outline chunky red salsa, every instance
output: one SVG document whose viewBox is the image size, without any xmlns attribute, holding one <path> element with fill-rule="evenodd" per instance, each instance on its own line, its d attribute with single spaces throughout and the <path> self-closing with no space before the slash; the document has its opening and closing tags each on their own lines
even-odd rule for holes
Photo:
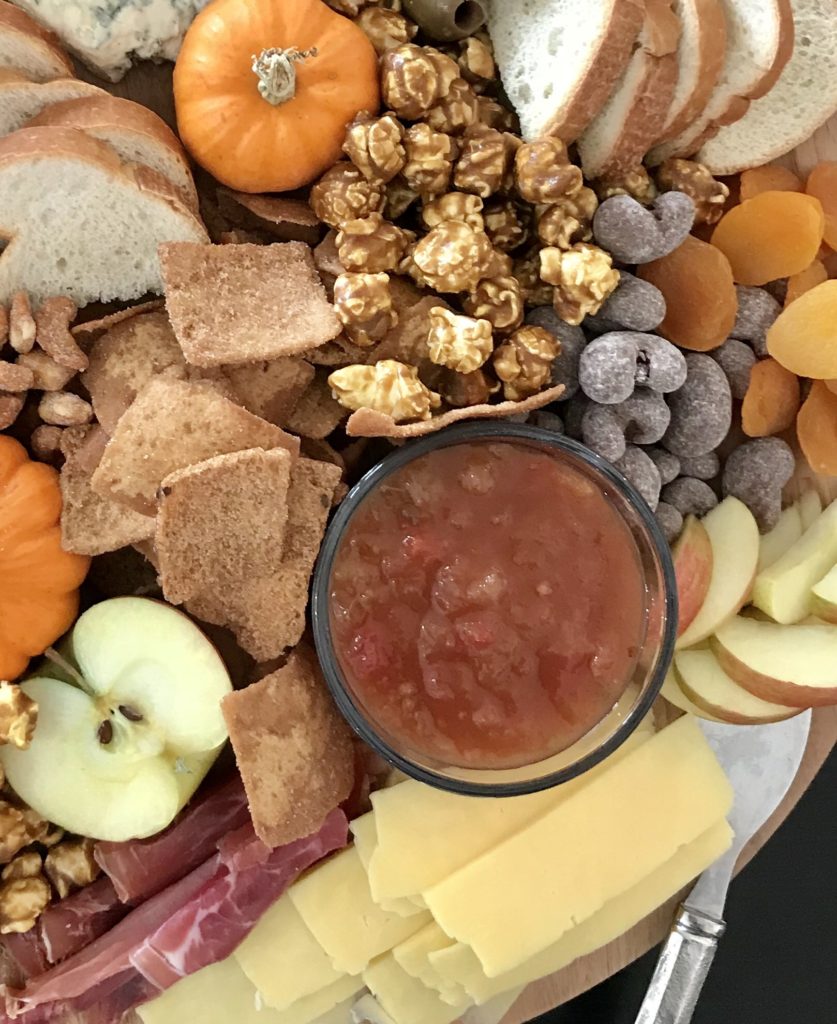
<svg viewBox="0 0 837 1024">
<path fill-rule="evenodd" d="M 330 583 L 330 617 L 335 653 L 348 687 L 373 722 L 399 746 L 460 767 L 498 768 L 530 763 L 569 747 L 607 714 L 629 683 L 645 630 L 644 584 L 636 545 L 623 519 L 595 483 L 566 460 L 545 451 L 512 443 L 470 442 L 437 449 L 397 469 L 363 501 L 349 523 L 336 556 Z"/>
</svg>

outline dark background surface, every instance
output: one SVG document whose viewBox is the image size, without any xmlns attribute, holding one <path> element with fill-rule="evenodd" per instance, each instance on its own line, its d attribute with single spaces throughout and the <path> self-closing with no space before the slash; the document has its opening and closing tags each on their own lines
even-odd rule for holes
<svg viewBox="0 0 837 1024">
<path fill-rule="evenodd" d="M 727 927 L 692 1024 L 837 1024 L 837 755 L 835 751 L 782 827 L 734 882 L 725 908 Z M 538 1024 L 633 1024 L 653 970 L 657 954 L 655 950 L 590 992 L 538 1019 Z"/>
</svg>

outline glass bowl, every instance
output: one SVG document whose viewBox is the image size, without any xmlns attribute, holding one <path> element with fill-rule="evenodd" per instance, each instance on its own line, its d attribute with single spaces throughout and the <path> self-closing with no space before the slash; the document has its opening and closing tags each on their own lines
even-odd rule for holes
<svg viewBox="0 0 837 1024">
<path fill-rule="evenodd" d="M 609 463 L 577 442 L 550 431 L 527 424 L 493 421 L 458 425 L 403 445 L 367 472 L 342 501 L 326 532 L 313 579 L 312 616 L 315 643 L 325 679 L 341 712 L 358 735 L 391 764 L 417 780 L 455 793 L 488 796 L 514 796 L 542 790 L 580 776 L 618 748 L 649 713 L 662 685 L 673 655 L 677 624 L 677 588 L 670 550 L 652 512 L 633 486 Z M 637 550 L 645 595 L 645 632 L 631 676 L 625 680 L 624 692 L 604 718 L 572 745 L 548 757 L 515 768 L 468 768 L 442 762 L 394 738 L 353 690 L 340 668 L 330 625 L 330 588 L 332 569 L 349 522 L 362 504 L 388 476 L 415 459 L 446 446 L 476 442 L 506 443 L 531 447 L 565 461 L 588 478 L 604 494 L 629 530 Z"/>
</svg>

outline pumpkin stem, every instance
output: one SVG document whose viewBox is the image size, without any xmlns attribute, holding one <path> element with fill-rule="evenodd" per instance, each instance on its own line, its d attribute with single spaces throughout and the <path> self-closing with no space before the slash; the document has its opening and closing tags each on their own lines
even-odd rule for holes
<svg viewBox="0 0 837 1024">
<path fill-rule="evenodd" d="M 317 55 L 317 47 L 304 51 L 292 47 L 287 49 L 277 48 L 264 49 L 258 56 L 252 55 L 252 69 L 258 79 L 258 91 L 265 100 L 275 106 L 281 105 L 294 97 L 296 88 L 296 74 L 295 63 Z"/>
</svg>

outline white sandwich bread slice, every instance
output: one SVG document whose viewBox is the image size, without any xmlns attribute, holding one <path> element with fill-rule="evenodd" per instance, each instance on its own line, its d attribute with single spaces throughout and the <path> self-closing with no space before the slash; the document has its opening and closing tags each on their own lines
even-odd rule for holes
<svg viewBox="0 0 837 1024">
<path fill-rule="evenodd" d="M 708 166 L 713 174 L 726 175 L 767 163 L 789 151 L 809 137 L 837 111 L 837 3 L 833 0 L 792 0 L 797 43 L 791 58 L 774 86 L 768 94 L 752 102 L 744 116 L 734 124 L 724 127 L 698 151 L 697 159 Z"/>
<path fill-rule="evenodd" d="M 74 70 L 71 60 L 63 49 L 57 35 L 37 22 L 26 13 L 5 0 L 0 0 L 0 68 L 17 71 L 32 81 L 43 82 L 58 78 L 74 77 Z"/>
<path fill-rule="evenodd" d="M 8 134 L 20 128 L 48 105 L 66 100 L 107 94 L 98 87 L 74 78 L 64 78 L 42 83 L 31 82 L 18 72 L 0 69 L 0 136 Z"/>
<path fill-rule="evenodd" d="M 0 238 L 8 240 L 0 256 L 0 303 L 8 304 L 15 291 L 25 290 L 36 303 L 52 295 L 69 295 L 79 306 L 95 300 L 130 300 L 149 292 L 163 292 L 157 247 L 165 241 L 208 241 L 202 222 L 187 208 L 167 180 L 150 169 L 126 163 L 106 144 L 76 129 L 57 127 L 26 128 L 0 140 Z"/>
<path fill-rule="evenodd" d="M 77 128 L 111 146 L 123 160 L 148 167 L 167 178 L 181 193 L 186 204 L 194 210 L 198 210 L 198 198 L 188 159 L 182 145 L 168 126 L 157 114 L 140 104 L 102 92 L 97 94 L 48 105 L 24 127 L 58 126 Z"/>
<path fill-rule="evenodd" d="M 636 47 L 621 78 L 601 111 L 588 126 L 578 141 L 581 163 L 586 176 L 590 178 L 627 171 L 639 164 L 650 146 L 658 138 L 670 106 L 678 76 L 677 50 L 680 33 L 680 22 L 672 10 L 671 0 L 646 0 L 646 14 Z"/>
<path fill-rule="evenodd" d="M 530 139 L 545 135 L 557 136 L 567 143 L 575 141 L 604 105 L 627 66 L 645 17 L 644 0 L 491 0 L 488 10 L 488 24 L 502 81 L 508 96 L 520 118 L 523 138 Z"/>
<path fill-rule="evenodd" d="M 793 51 L 794 39 L 793 16 L 789 0 L 723 0 L 727 29 L 727 47 L 723 66 L 716 85 L 702 113 L 676 136 L 655 146 L 647 156 L 647 161 L 652 167 L 671 157 L 691 156 L 724 125 L 732 124 L 745 114 L 750 101 L 766 94 L 776 82 Z"/>
</svg>

